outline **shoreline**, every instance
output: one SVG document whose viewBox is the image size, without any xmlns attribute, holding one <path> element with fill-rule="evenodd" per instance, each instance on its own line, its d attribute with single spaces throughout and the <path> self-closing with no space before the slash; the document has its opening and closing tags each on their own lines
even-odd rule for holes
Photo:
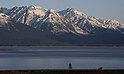
<svg viewBox="0 0 124 74">
<path fill-rule="evenodd" d="M 21 48 L 26 49 L 31 49 L 29 48 L 34 49 L 32 48 L 37 49 L 90 49 L 103 48 L 124 48 L 124 46 L 0 46 L 0 50 L 5 49 L 23 49 Z"/>
<path fill-rule="evenodd" d="M 124 74 L 124 69 L 105 69 L 101 70 L 95 69 L 44 69 L 40 70 L 0 70 L 0 74 Z"/>
</svg>

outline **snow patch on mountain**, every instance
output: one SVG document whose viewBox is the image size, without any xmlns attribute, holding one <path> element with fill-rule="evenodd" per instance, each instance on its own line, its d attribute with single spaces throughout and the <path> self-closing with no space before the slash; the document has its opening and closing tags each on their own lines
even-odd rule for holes
<svg viewBox="0 0 124 74">
<path fill-rule="evenodd" d="M 10 22 L 10 17 L 3 13 L 0 13 L 0 27 L 5 26 L 3 25 L 8 24 L 9 20 Z"/>
</svg>

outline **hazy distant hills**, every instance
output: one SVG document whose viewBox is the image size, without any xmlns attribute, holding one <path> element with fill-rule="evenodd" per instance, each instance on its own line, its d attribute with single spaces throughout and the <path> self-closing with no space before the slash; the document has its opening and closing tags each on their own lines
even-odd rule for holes
<svg viewBox="0 0 124 74">
<path fill-rule="evenodd" d="M 105 20 L 101 19 L 91 16 L 89 16 L 73 8 L 68 8 L 64 10 L 60 11 L 56 11 L 52 9 L 46 9 L 41 7 L 30 5 L 32 6 L 26 6 L 18 7 L 16 6 L 10 9 L 5 8 L 1 8 L 0 11 L 0 45 L 35 45 L 39 46 L 40 45 L 47 46 L 70 45 L 68 46 L 73 45 L 124 45 L 124 25 L 121 23 L 115 20 Z"/>
</svg>

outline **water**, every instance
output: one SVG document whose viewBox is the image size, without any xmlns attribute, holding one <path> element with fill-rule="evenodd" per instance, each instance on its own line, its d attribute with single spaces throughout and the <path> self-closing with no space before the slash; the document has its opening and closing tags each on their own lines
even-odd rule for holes
<svg viewBox="0 0 124 74">
<path fill-rule="evenodd" d="M 78 69 L 96 69 L 101 66 L 106 69 L 124 69 L 124 49 L 122 48 L 85 48 L 75 49 L 77 48 L 69 49 L 71 48 L 65 49 L 55 49 L 35 48 L 37 49 L 30 47 L 32 48 L 22 48 L 24 47 L 18 48 L 18 47 L 16 48 L 8 47 L 12 49 L 5 48 L 1 50 L 0 51 L 0 70 L 6 70 L 29 69 L 66 69 L 68 68 L 68 64 L 71 63 L 73 68 Z"/>
</svg>

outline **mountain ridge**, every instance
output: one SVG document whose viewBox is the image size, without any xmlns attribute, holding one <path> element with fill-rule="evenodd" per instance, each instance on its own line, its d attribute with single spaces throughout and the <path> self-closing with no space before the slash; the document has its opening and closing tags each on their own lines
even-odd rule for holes
<svg viewBox="0 0 124 74">
<path fill-rule="evenodd" d="M 124 25 L 116 20 L 104 20 L 96 17 L 90 16 L 87 15 L 80 11 L 73 8 L 68 8 L 60 11 L 56 11 L 52 9 L 47 9 L 37 6 L 32 5 L 30 6 L 25 6 L 19 7 L 15 6 L 15 7 L 9 9 L 5 8 L 1 8 L 0 10 L 1 14 L 8 17 L 17 22 L 18 23 L 14 24 L 13 29 L 15 28 L 15 31 L 18 31 L 17 27 L 14 27 L 16 24 L 21 23 L 31 28 L 31 30 L 33 29 L 32 28 L 38 31 L 38 34 L 43 35 L 45 36 L 43 37 L 49 38 L 45 40 L 47 40 L 49 45 L 50 45 L 48 40 L 50 40 L 57 43 L 58 42 L 60 42 L 60 44 L 75 45 L 80 45 L 105 44 L 117 44 L 123 45 L 124 43 L 124 38 L 123 40 L 124 34 Z M 34 32 L 32 31 L 31 31 L 30 36 L 33 35 Z M 2 23 L 0 23 L 0 26 L 4 24 Z M 37 38 L 40 40 L 40 38 L 39 37 L 35 37 Z M 1 18 L 0 18 L 1 21 L 3 19 Z M 33 38 L 35 42 L 35 38 Z M 38 36 L 37 34 L 34 35 Z M 44 43 L 42 41 L 42 44 L 41 45 Z M 22 42 L 24 42 L 23 40 Z M 42 36 L 41 37 L 42 39 Z M 32 44 L 33 46 L 33 43 Z"/>
<path fill-rule="evenodd" d="M 59 11 L 58 12 L 52 9 L 47 9 L 37 6 L 32 5 L 30 6 L 14 7 L 12 9 L 8 9 L 7 11 L 7 9 L 3 11 L 2 12 L 6 14 L 18 22 L 23 23 L 29 25 L 33 24 L 32 23 L 34 24 L 35 22 L 40 20 L 45 16 L 49 14 L 48 12 L 51 10 L 51 12 L 55 13 L 55 15 L 58 14 L 56 15 L 62 16 L 67 19 L 72 21 L 72 23 L 77 25 L 79 28 L 84 29 L 90 31 L 88 28 L 89 26 L 92 27 L 97 26 L 95 27 L 100 27 L 105 28 L 114 29 L 118 30 L 120 28 L 124 28 L 124 25 L 115 20 L 105 20 L 97 18 L 92 16 L 88 16 L 80 11 L 73 8 L 69 8 Z M 53 19 L 54 18 L 49 18 L 49 20 Z M 87 24 L 89 25 L 84 25 Z M 34 25 L 33 27 L 35 27 Z M 84 28 L 85 27 L 87 28 Z"/>
</svg>

